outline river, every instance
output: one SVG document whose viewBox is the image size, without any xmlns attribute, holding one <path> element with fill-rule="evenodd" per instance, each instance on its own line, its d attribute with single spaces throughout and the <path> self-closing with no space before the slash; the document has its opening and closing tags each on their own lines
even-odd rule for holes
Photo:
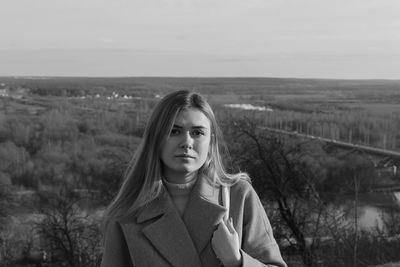
<svg viewBox="0 0 400 267">
<path fill-rule="evenodd" d="M 383 217 L 391 212 L 394 212 L 400 214 L 400 192 L 380 192 L 378 193 L 365 193 L 359 194 L 358 211 L 358 220 L 360 228 L 365 230 L 372 229 L 377 227 L 381 229 L 384 226 Z M 343 203 L 342 208 L 350 211 L 348 215 L 349 220 L 354 218 L 354 199 L 350 198 L 350 196 L 346 196 L 339 200 Z"/>
</svg>

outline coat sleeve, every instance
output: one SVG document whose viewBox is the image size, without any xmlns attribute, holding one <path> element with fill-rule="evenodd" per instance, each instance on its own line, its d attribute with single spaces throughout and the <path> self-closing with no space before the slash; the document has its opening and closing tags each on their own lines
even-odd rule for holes
<svg viewBox="0 0 400 267">
<path fill-rule="evenodd" d="M 102 258 L 101 267 L 133 267 L 133 266 L 125 239 L 120 225 L 117 221 L 111 220 L 106 227 L 104 245 L 104 249 Z"/>
<path fill-rule="evenodd" d="M 282 257 L 277 243 L 274 238 L 271 226 L 265 211 L 258 196 L 251 186 L 245 198 L 244 211 L 242 241 L 242 247 L 241 251 L 242 257 L 242 267 L 261 267 L 268 266 L 287 267 L 287 266 Z"/>
</svg>

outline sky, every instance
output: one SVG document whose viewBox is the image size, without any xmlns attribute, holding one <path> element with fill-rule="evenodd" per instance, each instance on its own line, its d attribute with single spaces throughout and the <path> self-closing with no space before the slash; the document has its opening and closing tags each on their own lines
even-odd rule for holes
<svg viewBox="0 0 400 267">
<path fill-rule="evenodd" d="M 174 0 L 0 0 L 0 76 L 154 76 L 197 77 L 278 77 L 356 79 L 400 79 L 400 0 Z"/>
</svg>

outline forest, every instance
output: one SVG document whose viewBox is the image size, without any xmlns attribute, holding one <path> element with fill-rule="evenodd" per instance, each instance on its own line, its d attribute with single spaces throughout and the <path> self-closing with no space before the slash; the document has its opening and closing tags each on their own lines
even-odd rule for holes
<svg viewBox="0 0 400 267">
<path fill-rule="evenodd" d="M 366 229 L 359 226 L 359 206 L 362 202 L 362 196 L 377 186 L 400 186 L 400 173 L 387 168 L 377 168 L 365 153 L 350 153 L 314 140 L 276 134 L 264 130 L 261 126 L 295 132 L 400 152 L 400 81 L 380 80 L 330 80 L 251 78 L 88 78 L 61 77 L 44 78 L 0 77 L 0 266 L 99 266 L 101 255 L 102 212 L 115 195 L 123 179 L 125 169 L 140 141 L 149 113 L 162 96 L 173 90 L 186 89 L 198 91 L 209 99 L 221 124 L 228 150 L 224 158 L 230 171 L 247 171 L 269 217 L 284 257 L 289 266 L 378 266 L 400 261 L 400 225 L 400 203 L 382 207 L 382 226 Z M 236 108 L 231 104 L 247 104 L 255 108 L 247 110 Z M 395 159 L 393 166 L 400 167 L 400 159 Z"/>
</svg>

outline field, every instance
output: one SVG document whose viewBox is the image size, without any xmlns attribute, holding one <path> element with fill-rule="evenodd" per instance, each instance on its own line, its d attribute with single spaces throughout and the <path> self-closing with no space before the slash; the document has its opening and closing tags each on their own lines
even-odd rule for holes
<svg viewBox="0 0 400 267">
<path fill-rule="evenodd" d="M 250 139 L 245 137 L 246 121 L 256 125 L 400 152 L 400 81 L 388 80 L 337 80 L 250 78 L 178 78 L 144 77 L 107 78 L 47 77 L 0 77 L 0 221 L 0 260 L 14 267 L 15 261 L 40 250 L 54 249 L 56 236 L 47 236 L 48 230 L 59 228 L 60 218 L 75 223 L 74 227 L 62 230 L 71 234 L 71 251 L 57 251 L 59 260 L 79 259 L 81 266 L 97 266 L 101 253 L 99 245 L 101 212 L 118 190 L 125 168 L 140 141 L 149 113 L 163 95 L 174 90 L 185 89 L 197 91 L 206 96 L 212 105 L 225 133 L 234 165 L 240 166 L 254 177 L 254 187 L 261 195 L 279 240 L 297 240 L 280 215 L 273 194 L 268 188 L 269 178 L 258 170 L 269 170 L 260 164 Z M 392 167 L 400 167 L 399 159 L 389 161 L 385 169 L 372 166 L 368 156 L 337 149 L 315 142 L 279 137 L 259 132 L 257 136 L 272 156 L 267 162 L 278 169 L 283 168 L 282 162 L 289 162 L 293 176 L 282 190 L 303 214 L 293 211 L 294 221 L 305 220 L 306 211 L 314 216 L 321 205 L 331 206 L 342 205 L 342 198 L 349 202 L 345 216 L 354 216 L 353 204 L 355 196 L 362 202 L 370 189 L 378 184 L 395 185 L 400 183 L 400 176 L 392 171 Z M 313 260 L 343 266 L 341 262 L 332 260 L 351 258 L 352 246 L 345 250 L 342 241 L 354 242 L 354 228 L 350 226 L 339 231 L 343 236 L 332 236 L 338 243 L 316 244 Z M 398 241 L 388 238 L 388 232 L 360 233 L 356 238 L 361 244 L 370 245 L 373 239 L 382 248 L 381 261 L 377 262 L 367 251 L 360 248 L 360 257 L 371 265 L 400 260 L 388 246 L 395 249 Z M 314 234 L 318 240 L 326 238 L 330 229 L 319 229 L 314 222 L 301 222 L 299 230 L 309 239 Z M 284 254 L 287 259 L 299 257 L 298 243 L 285 247 Z M 388 224 L 399 218 L 389 212 L 387 217 L 380 221 Z M 250 109 L 232 108 L 230 104 L 247 104 Z M 400 229 L 393 224 L 390 235 L 400 235 Z M 82 236 L 89 236 L 93 243 L 82 242 Z M 284 179 L 287 171 L 283 169 L 283 174 L 271 173 Z M 311 190 L 319 193 L 311 198 Z M 305 187 L 308 183 L 312 184 L 312 189 Z M 29 224 L 23 223 L 26 218 L 30 220 Z M 355 185 L 357 176 L 359 189 Z M 280 159 L 280 154 L 288 157 Z M 388 195 L 384 198 L 393 201 Z M 258 110 L 252 107 L 266 108 Z"/>
</svg>

